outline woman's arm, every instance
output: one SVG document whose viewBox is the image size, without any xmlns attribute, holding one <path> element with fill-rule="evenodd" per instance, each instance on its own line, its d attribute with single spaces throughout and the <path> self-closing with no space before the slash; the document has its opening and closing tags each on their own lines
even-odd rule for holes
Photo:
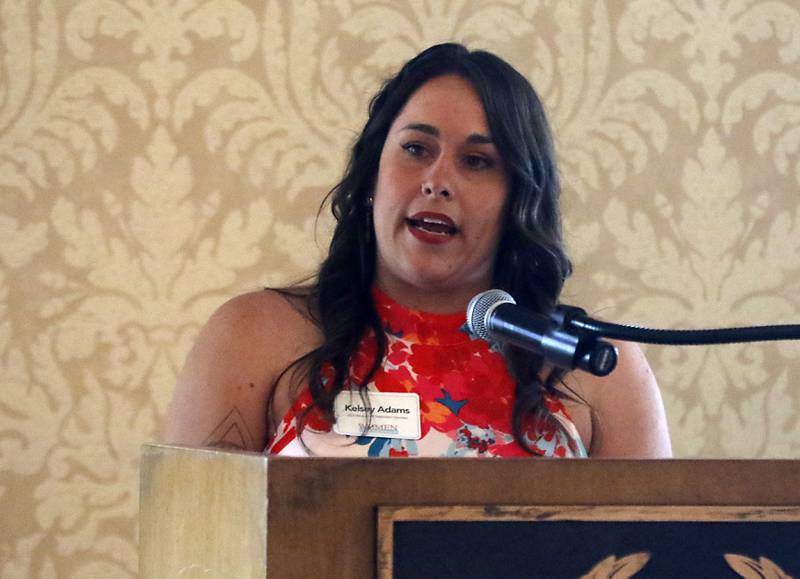
<svg viewBox="0 0 800 579">
<path fill-rule="evenodd" d="M 570 373 L 568 382 L 592 407 L 592 438 L 589 451 L 591 457 L 642 458 L 669 458 L 672 453 L 665 412 L 659 389 L 652 371 L 640 348 L 631 342 L 613 342 L 620 352 L 617 367 L 609 376 L 601 378 L 582 372 Z"/>
<path fill-rule="evenodd" d="M 175 392 L 164 421 L 161 440 L 166 443 L 194 446 L 211 446 L 262 452 L 268 440 L 268 405 L 275 379 L 288 364 L 303 352 L 303 327 L 308 324 L 288 303 L 284 297 L 274 292 L 262 291 L 237 297 L 224 304 L 214 313 L 200 333 L 179 375 Z"/>
</svg>

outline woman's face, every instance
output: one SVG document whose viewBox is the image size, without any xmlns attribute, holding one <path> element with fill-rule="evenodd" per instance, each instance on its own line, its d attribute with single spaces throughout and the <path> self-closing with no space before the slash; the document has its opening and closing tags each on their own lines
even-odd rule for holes
<svg viewBox="0 0 800 579">
<path fill-rule="evenodd" d="M 473 295 L 490 287 L 504 208 L 508 193 L 508 176 L 502 160 L 493 142 L 480 98 L 469 81 L 460 76 L 449 75 L 431 79 L 413 94 L 391 126 L 381 154 L 374 200 L 373 214 L 377 244 L 377 281 L 384 291 L 408 305 L 427 308 L 431 311 L 454 311 L 462 307 Z"/>
</svg>

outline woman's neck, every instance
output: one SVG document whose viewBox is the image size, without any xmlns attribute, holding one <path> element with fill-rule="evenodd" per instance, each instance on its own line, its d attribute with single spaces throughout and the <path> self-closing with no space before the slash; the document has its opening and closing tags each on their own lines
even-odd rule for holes
<svg viewBox="0 0 800 579">
<path fill-rule="evenodd" d="M 400 305 L 413 309 L 434 314 L 451 314 L 465 311 L 468 303 L 475 295 L 488 288 L 484 287 L 438 288 L 419 288 L 413 285 L 397 281 L 388 282 L 384 280 L 376 280 L 379 289 Z"/>
</svg>

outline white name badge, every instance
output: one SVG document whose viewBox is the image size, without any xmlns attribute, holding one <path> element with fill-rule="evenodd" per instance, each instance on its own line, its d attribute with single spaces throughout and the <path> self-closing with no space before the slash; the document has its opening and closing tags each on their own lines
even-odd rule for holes
<svg viewBox="0 0 800 579">
<path fill-rule="evenodd" d="M 418 440 L 421 435 L 419 397 L 417 393 L 399 393 L 367 392 L 365 400 L 358 391 L 342 391 L 337 395 L 334 405 L 335 421 L 333 429 L 337 434 L 355 436 L 363 435 L 377 437 Z"/>
</svg>

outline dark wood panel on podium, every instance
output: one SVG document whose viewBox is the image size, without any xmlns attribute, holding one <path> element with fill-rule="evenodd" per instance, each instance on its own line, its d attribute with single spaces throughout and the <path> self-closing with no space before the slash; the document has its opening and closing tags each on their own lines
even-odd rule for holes
<svg viewBox="0 0 800 579">
<path fill-rule="evenodd" d="M 146 444 L 142 455 L 140 503 L 140 572 L 142 578 L 289 578 L 326 577 L 357 578 L 432 575 L 446 577 L 481 576 L 488 564 L 499 573 L 514 577 L 515 569 L 527 569 L 527 577 L 554 576 L 544 569 L 556 569 L 572 577 L 609 568 L 628 564 L 642 569 L 636 576 L 652 576 L 670 555 L 659 551 L 664 544 L 677 541 L 697 556 L 684 565 L 696 565 L 706 551 L 730 572 L 738 566 L 759 565 L 800 576 L 800 461 L 693 460 L 389 459 L 269 458 L 260 454 Z M 720 535 L 709 548 L 700 539 Z"/>
</svg>

